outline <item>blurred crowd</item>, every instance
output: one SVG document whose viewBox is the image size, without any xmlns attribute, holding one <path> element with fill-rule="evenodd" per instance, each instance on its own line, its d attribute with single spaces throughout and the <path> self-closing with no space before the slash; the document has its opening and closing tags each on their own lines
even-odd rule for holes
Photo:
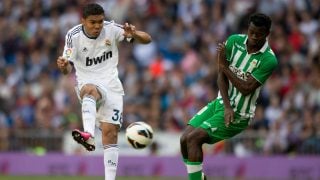
<svg viewBox="0 0 320 180">
<path fill-rule="evenodd" d="M 147 45 L 121 43 L 120 52 L 119 73 L 125 89 L 124 120 L 123 129 L 131 122 L 144 121 L 150 124 L 155 130 L 169 132 L 180 132 L 185 128 L 188 121 L 199 109 L 217 96 L 217 76 L 216 49 L 217 43 L 224 41 L 231 33 L 246 33 L 248 16 L 254 12 L 262 12 L 271 16 L 273 21 L 272 32 L 268 40 L 279 61 L 279 67 L 265 84 L 259 99 L 255 117 L 248 131 L 261 134 L 265 137 L 262 147 L 263 153 L 274 154 L 320 152 L 320 0 L 107 0 L 97 0 L 105 9 L 106 20 L 113 20 L 118 23 L 131 22 L 138 29 L 148 32 L 153 37 L 153 42 Z M 80 105 L 74 91 L 75 75 L 63 76 L 56 67 L 56 58 L 62 54 L 66 31 L 80 22 L 81 6 L 90 1 L 82 0 L 0 0 L 0 140 L 0 151 L 24 149 L 15 142 L 16 134 L 33 131 L 37 134 L 59 134 L 74 128 L 81 128 Z"/>
</svg>

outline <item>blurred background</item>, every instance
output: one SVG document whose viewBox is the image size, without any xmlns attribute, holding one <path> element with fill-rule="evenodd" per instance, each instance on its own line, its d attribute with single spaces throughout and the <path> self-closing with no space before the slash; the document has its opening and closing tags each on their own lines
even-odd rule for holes
<svg viewBox="0 0 320 180">
<path fill-rule="evenodd" d="M 56 60 L 62 53 L 65 35 L 70 28 L 80 23 L 81 7 L 88 2 L 97 2 L 105 8 L 106 20 L 113 20 L 120 24 L 127 22 L 132 23 L 138 29 L 148 32 L 153 37 L 153 42 L 147 45 L 120 43 L 119 74 L 125 88 L 124 121 L 119 140 L 122 155 L 134 156 L 138 155 L 169 156 L 179 157 L 179 138 L 188 121 L 199 109 L 217 96 L 216 44 L 223 41 L 232 33 L 246 33 L 247 21 L 250 14 L 257 11 L 271 15 L 273 22 L 272 31 L 269 38 L 269 44 L 275 52 L 279 62 L 278 68 L 264 86 L 258 101 L 255 117 L 248 130 L 229 140 L 221 142 L 213 146 L 205 146 L 205 156 L 265 157 L 282 156 L 320 156 L 320 0 L 166 0 L 109 0 L 105 1 L 65 0 L 0 0 L 0 154 L 11 153 L 26 153 L 41 154 L 58 153 L 71 155 L 80 154 L 87 155 L 83 148 L 72 141 L 70 131 L 75 128 L 82 128 L 80 105 L 74 91 L 75 79 L 74 75 L 64 76 L 57 70 Z M 156 132 L 154 143 L 147 149 L 137 152 L 127 145 L 123 132 L 127 125 L 136 121 L 148 122 Z M 99 150 L 93 154 L 99 155 L 103 151 Z"/>
</svg>

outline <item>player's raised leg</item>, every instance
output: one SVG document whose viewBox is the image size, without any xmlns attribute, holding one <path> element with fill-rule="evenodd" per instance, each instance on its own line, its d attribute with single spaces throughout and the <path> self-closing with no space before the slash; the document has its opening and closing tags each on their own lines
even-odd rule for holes
<svg viewBox="0 0 320 180">
<path fill-rule="evenodd" d="M 193 129 L 194 131 L 194 127 L 193 127 L 189 125 L 187 127 L 180 138 L 180 149 L 183 160 L 183 161 L 186 165 L 188 159 L 188 155 L 187 142 L 188 138 L 187 140 L 189 134 Z"/>
<path fill-rule="evenodd" d="M 207 131 L 202 127 L 201 127 L 204 122 L 208 120 L 214 116 L 215 108 L 214 103 L 210 103 L 203 108 L 190 120 L 186 129 L 180 139 L 180 144 L 182 157 L 187 169 L 189 180 L 202 180 L 206 178 L 203 173 L 202 169 L 203 155 L 202 146 L 204 143 L 208 143 L 212 140 L 209 135 Z M 206 122 L 207 124 L 210 122 Z"/>
<path fill-rule="evenodd" d="M 208 134 L 204 129 L 200 128 L 196 128 L 190 132 L 187 136 L 187 143 L 188 159 L 186 163 L 187 164 L 187 168 L 189 179 L 190 180 L 202 180 L 206 177 L 203 174 L 202 168 L 203 156 L 202 145 L 209 142 L 210 138 Z"/>
<path fill-rule="evenodd" d="M 189 125 L 181 137 L 180 140 L 181 153 L 183 157 L 183 160 L 187 168 L 187 169 L 189 180 L 205 180 L 206 178 L 202 171 L 203 154 L 202 147 L 203 144 L 209 141 L 209 137 L 206 131 L 201 128 L 195 128 Z"/>
<path fill-rule="evenodd" d="M 81 88 L 80 97 L 82 100 L 82 115 L 83 127 L 84 131 L 83 132 L 77 129 L 76 129 L 72 131 L 72 135 L 75 140 L 76 141 L 81 144 L 89 151 L 94 151 L 95 149 L 94 137 L 95 131 L 95 123 L 97 111 L 96 109 L 97 109 L 96 101 L 101 98 L 101 96 L 96 86 L 92 84 L 86 84 Z"/>
</svg>

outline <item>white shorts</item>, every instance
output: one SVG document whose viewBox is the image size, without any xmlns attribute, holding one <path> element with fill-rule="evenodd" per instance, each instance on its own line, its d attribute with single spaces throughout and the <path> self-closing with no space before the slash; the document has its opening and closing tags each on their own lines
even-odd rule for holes
<svg viewBox="0 0 320 180">
<path fill-rule="evenodd" d="M 100 127 L 100 122 L 105 122 L 118 125 L 121 127 L 123 119 L 122 115 L 123 113 L 123 95 L 118 93 L 113 92 L 108 90 L 102 86 L 94 84 L 96 86 L 98 90 L 101 95 L 101 100 L 100 98 L 97 102 L 97 108 L 96 123 L 97 127 Z M 82 101 L 80 97 L 80 92 L 81 88 L 86 84 L 81 84 L 75 87 L 75 88 L 78 98 L 81 104 Z M 92 84 L 93 83 L 86 83 L 88 84 Z"/>
</svg>

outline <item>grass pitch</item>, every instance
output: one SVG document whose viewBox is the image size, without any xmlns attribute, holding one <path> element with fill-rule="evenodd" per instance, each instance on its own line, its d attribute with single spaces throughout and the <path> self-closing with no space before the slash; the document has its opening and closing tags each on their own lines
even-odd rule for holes
<svg viewBox="0 0 320 180">
<path fill-rule="evenodd" d="M 98 176 L 100 177 L 88 176 L 6 176 L 0 175 L 0 180 L 104 180 L 104 177 Z M 117 177 L 116 180 L 185 180 L 188 178 L 186 177 Z M 290 180 L 292 179 L 270 178 L 248 178 L 250 179 L 242 178 L 227 178 L 207 177 L 208 180 Z"/>
<path fill-rule="evenodd" d="M 1 176 L 0 174 L 0 180 L 104 180 L 104 177 L 92 177 L 86 176 Z M 182 180 L 186 178 L 176 177 L 135 177 L 117 177 L 117 180 Z"/>
</svg>

